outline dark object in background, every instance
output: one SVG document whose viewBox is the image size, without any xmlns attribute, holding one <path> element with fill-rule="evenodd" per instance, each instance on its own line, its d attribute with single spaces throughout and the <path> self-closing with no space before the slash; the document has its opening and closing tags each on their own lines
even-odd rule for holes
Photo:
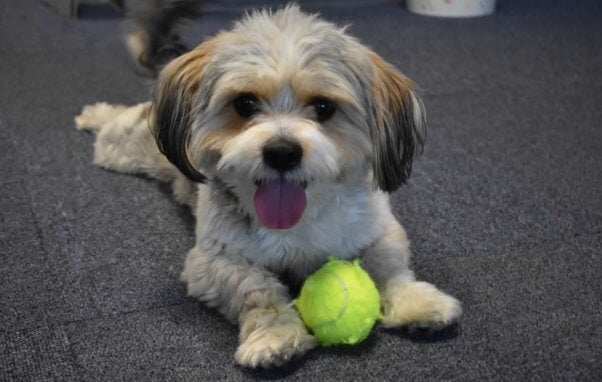
<svg viewBox="0 0 602 382">
<path fill-rule="evenodd" d="M 202 0 L 105 0 L 104 4 L 109 5 L 126 15 L 135 24 L 134 31 L 128 34 L 127 39 L 128 47 L 135 60 L 144 70 L 144 74 L 155 78 L 161 68 L 170 61 L 188 50 L 181 40 L 175 29 L 182 21 L 198 16 Z M 77 18 L 79 7 L 87 4 L 83 4 L 78 0 L 42 0 L 64 17 Z"/>
<path fill-rule="evenodd" d="M 78 0 L 43 0 L 43 4 L 44 3 L 51 7 L 63 17 L 76 18 L 77 16 Z M 122 1 L 118 0 L 116 1 Z"/>
<path fill-rule="evenodd" d="M 82 5 L 79 0 L 42 0 L 42 2 L 46 4 L 52 8 L 63 17 L 77 18 L 79 14 L 79 6 Z M 106 3 L 121 11 L 124 11 L 125 7 L 126 0 L 106 0 Z M 100 5 L 96 3 L 90 4 L 86 3 L 85 5 Z"/>
<path fill-rule="evenodd" d="M 127 37 L 128 46 L 134 58 L 147 72 L 149 76 L 155 77 L 163 66 L 176 57 L 187 51 L 187 47 L 182 42 L 175 28 L 184 20 L 192 18 L 198 15 L 202 0 L 112 0 L 113 4 L 125 9 L 129 18 L 135 23 L 136 29 Z"/>
</svg>

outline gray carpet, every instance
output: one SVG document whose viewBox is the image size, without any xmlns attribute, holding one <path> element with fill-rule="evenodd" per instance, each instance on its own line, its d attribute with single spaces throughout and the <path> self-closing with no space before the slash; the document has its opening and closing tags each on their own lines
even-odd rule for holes
<svg viewBox="0 0 602 382">
<path fill-rule="evenodd" d="M 72 119 L 84 104 L 99 101 L 134 103 L 147 99 L 149 85 L 136 74 L 121 42 L 121 16 L 91 3 L 83 8 L 80 20 L 65 20 L 36 0 L 0 1 L 0 380 L 219 380 L 274 379 L 309 380 L 602 381 L 601 354 L 602 136 L 602 4 L 598 1 L 500 0 L 498 12 L 490 17 L 466 20 L 427 18 L 411 14 L 395 1 L 355 1 L 353 8 L 327 1 L 300 2 L 334 21 L 353 24 L 350 31 L 399 67 L 420 85 L 427 109 L 429 132 L 425 152 L 417 161 L 411 181 L 393 196 L 394 211 L 412 237 L 417 276 L 436 284 L 464 302 L 465 315 L 458 326 L 436 335 L 378 328 L 364 344 L 354 348 L 319 349 L 284 369 L 254 372 L 234 365 L 238 331 L 213 311 L 186 297 L 184 286 L 177 281 L 185 253 L 192 245 L 193 218 L 173 201 L 167 187 L 146 179 L 106 172 L 91 165 L 93 136 L 75 131 Z M 190 43 L 215 32 L 241 15 L 243 1 L 214 1 L 196 23 L 184 29 Z"/>
</svg>

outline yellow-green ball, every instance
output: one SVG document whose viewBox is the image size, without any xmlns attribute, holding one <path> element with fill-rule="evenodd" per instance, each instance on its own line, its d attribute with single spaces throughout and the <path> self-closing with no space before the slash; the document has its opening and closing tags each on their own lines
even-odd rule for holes
<svg viewBox="0 0 602 382">
<path fill-rule="evenodd" d="M 299 296 L 295 301 L 295 305 L 308 329 L 313 333 L 322 346 L 329 346 L 342 344 L 353 345 L 359 343 L 368 337 L 380 313 L 380 299 L 378 291 L 372 279 L 360 266 L 358 260 L 351 262 L 330 258 L 329 262 L 312 275 L 307 278 L 302 288 Z"/>
</svg>

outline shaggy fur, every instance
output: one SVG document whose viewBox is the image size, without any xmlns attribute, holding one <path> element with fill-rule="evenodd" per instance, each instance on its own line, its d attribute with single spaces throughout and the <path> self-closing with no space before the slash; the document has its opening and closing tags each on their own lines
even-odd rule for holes
<svg viewBox="0 0 602 382">
<path fill-rule="evenodd" d="M 423 105 L 413 90 L 411 81 L 340 28 L 299 10 L 295 5 L 273 12 L 259 10 L 169 64 L 159 75 L 152 102 L 130 107 L 101 104 L 86 106 L 76 120 L 77 127 L 96 131 L 95 163 L 108 169 L 130 173 L 143 173 L 163 181 L 172 181 L 176 199 L 193 207 L 197 222 L 195 247 L 189 251 L 182 275 L 190 295 L 219 310 L 228 319 L 240 325 L 240 345 L 234 357 L 239 364 L 251 367 L 280 365 L 317 345 L 293 308 L 287 287 L 278 278 L 284 274 L 299 282 L 325 262 L 331 253 L 345 259 L 360 257 L 364 268 L 370 273 L 380 290 L 383 309 L 381 322 L 388 327 L 411 325 L 440 328 L 454 322 L 461 314 L 460 302 L 427 283 L 416 281 L 409 267 L 410 249 L 406 234 L 391 212 L 387 193 L 396 190 L 409 176 L 412 158 L 421 145 L 424 130 Z M 304 187 L 307 204 L 300 221 L 287 229 L 268 229 L 259 221 L 253 198 L 261 184 L 272 181 Z M 265 148 L 276 140 L 285 140 L 301 147 L 302 159 L 283 172 L 266 164 Z M 237 98 L 251 94 L 256 101 L 253 112 L 246 115 L 235 106 Z M 329 118 L 320 117 L 320 100 L 327 100 L 337 109 Z M 190 179 L 206 183 L 196 185 Z"/>
</svg>

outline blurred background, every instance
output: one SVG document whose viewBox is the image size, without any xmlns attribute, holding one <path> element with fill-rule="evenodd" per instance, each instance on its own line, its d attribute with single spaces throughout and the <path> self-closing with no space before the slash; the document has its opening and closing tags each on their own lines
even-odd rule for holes
<svg viewBox="0 0 602 382">
<path fill-rule="evenodd" d="M 493 15 L 465 18 L 431 17 L 410 12 L 403 1 L 297 1 L 304 8 L 338 24 L 351 24 L 349 31 L 415 81 L 427 107 L 428 135 L 424 153 L 416 159 L 411 181 L 392 196 L 393 210 L 411 238 L 417 278 L 432 282 L 464 302 L 464 316 L 457 326 L 437 334 L 376 328 L 368 340 L 358 347 L 318 349 L 281 370 L 247 370 L 236 366 L 232 358 L 238 342 L 237 329 L 212 310 L 191 299 L 178 279 L 186 252 L 193 244 L 194 220 L 188 211 L 173 200 L 169 187 L 148 179 L 103 171 L 92 164 L 93 136 L 75 130 L 73 119 L 84 105 L 100 101 L 134 104 L 148 99 L 153 74 L 128 53 L 123 36 L 137 27 L 128 2 L 25 0 L 0 1 L 0 380 L 381 380 L 486 381 L 528 380 L 599 381 L 601 341 L 602 135 L 602 2 L 595 0 L 498 0 Z M 250 7 L 285 4 L 280 1 L 214 0 L 202 3 L 196 15 L 176 29 L 183 46 L 189 48 L 232 23 Z"/>
</svg>

